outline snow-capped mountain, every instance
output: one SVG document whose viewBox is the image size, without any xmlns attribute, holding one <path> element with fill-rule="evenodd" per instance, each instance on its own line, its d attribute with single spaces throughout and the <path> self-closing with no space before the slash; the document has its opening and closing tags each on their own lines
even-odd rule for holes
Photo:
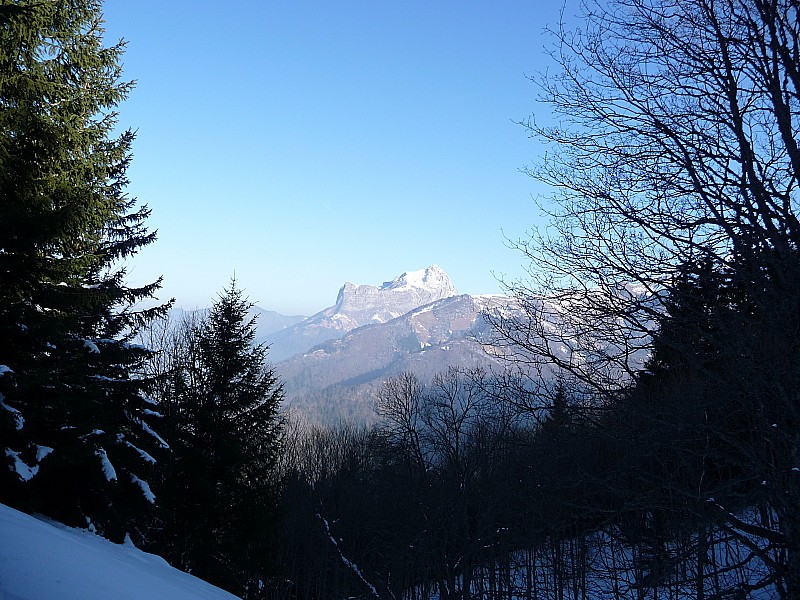
<svg viewBox="0 0 800 600">
<path fill-rule="evenodd" d="M 379 286 L 345 283 L 339 291 L 337 299 L 334 305 L 300 322 L 278 331 L 266 332 L 260 329 L 259 341 L 264 341 L 270 345 L 270 360 L 277 362 L 305 352 L 318 344 L 341 337 L 354 329 L 367 325 L 384 323 L 432 302 L 455 296 L 458 292 L 445 272 L 435 264 L 425 269 L 405 273 Z"/>
<path fill-rule="evenodd" d="M 437 300 L 454 296 L 458 293 L 445 272 L 435 264 L 426 269 L 404 273 L 398 277 L 377 287 L 369 285 L 356 285 L 348 282 L 340 289 L 336 304 L 322 313 L 332 322 L 348 331 L 367 324 L 383 323 L 407 313 L 415 308 Z"/>
<path fill-rule="evenodd" d="M 405 371 L 412 371 L 424 382 L 450 366 L 463 367 L 502 368 L 502 363 L 491 351 L 490 342 L 494 333 L 484 317 L 487 312 L 514 310 L 514 300 L 503 296 L 478 296 L 460 295 L 440 299 L 411 310 L 405 314 L 384 323 L 375 323 L 356 328 L 339 338 L 330 340 L 276 365 L 277 372 L 284 383 L 288 404 L 314 421 L 334 423 L 342 419 L 366 422 L 374 419 L 372 408 L 377 390 L 384 381 Z"/>
</svg>

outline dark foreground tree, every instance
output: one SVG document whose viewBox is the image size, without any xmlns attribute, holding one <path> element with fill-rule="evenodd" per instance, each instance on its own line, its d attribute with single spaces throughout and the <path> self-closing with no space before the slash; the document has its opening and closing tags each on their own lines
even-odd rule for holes
<svg viewBox="0 0 800 600">
<path fill-rule="evenodd" d="M 0 1 L 0 366 L 0 500 L 29 511 L 43 512 L 74 525 L 92 524 L 103 534 L 120 542 L 126 532 L 133 533 L 135 514 L 154 500 L 145 476 L 162 441 L 148 425 L 149 406 L 138 371 L 148 352 L 129 343 L 139 327 L 163 309 L 134 312 L 133 306 L 156 291 L 159 282 L 139 288 L 127 287 L 120 262 L 156 239 L 143 225 L 148 213 L 124 193 L 133 135 L 130 130 L 115 136 L 116 107 L 126 96 L 132 84 L 120 81 L 123 44 L 103 46 L 101 4 L 98 0 Z"/>
<path fill-rule="evenodd" d="M 282 387 L 266 361 L 267 347 L 255 344 L 255 318 L 248 317 L 248 310 L 252 305 L 243 299 L 241 292 L 232 283 L 206 315 L 186 322 L 175 332 L 164 380 L 158 392 L 159 409 L 165 418 L 165 430 L 171 439 L 171 458 L 160 471 L 165 492 L 161 504 L 164 523 L 163 551 L 173 564 L 238 594 L 256 597 L 260 580 L 264 579 L 274 539 L 273 531 L 279 488 L 275 467 L 282 445 L 282 424 L 277 412 L 283 396 Z"/>
<path fill-rule="evenodd" d="M 585 3 L 585 28 L 572 32 L 563 28 L 555 33 L 558 44 L 553 54 L 561 69 L 560 75 L 540 79 L 543 100 L 554 110 L 558 124 L 527 122 L 532 133 L 552 144 L 553 152 L 530 174 L 558 190 L 549 207 L 551 227 L 519 245 L 532 262 L 533 282 L 512 286 L 530 318 L 498 324 L 521 358 L 545 369 L 561 369 L 595 392 L 597 404 L 613 403 L 637 381 L 656 340 L 658 353 L 649 364 L 660 379 L 645 378 L 640 396 L 659 402 L 667 390 L 683 398 L 685 407 L 709 406 L 710 411 L 663 411 L 657 420 L 681 431 L 699 431 L 711 437 L 710 445 L 730 462 L 713 477 L 735 476 L 753 495 L 730 503 L 703 495 L 711 473 L 699 468 L 695 473 L 703 481 L 685 482 L 709 517 L 768 567 L 769 574 L 756 584 L 771 585 L 786 597 L 800 597 L 800 520 L 790 506 L 800 506 L 800 481 L 795 478 L 800 450 L 800 195 L 800 4 L 795 0 L 613 0 Z M 744 504 L 760 507 L 760 518 L 744 521 L 738 512 Z M 713 416 L 720 420 L 684 428 L 679 420 Z"/>
</svg>

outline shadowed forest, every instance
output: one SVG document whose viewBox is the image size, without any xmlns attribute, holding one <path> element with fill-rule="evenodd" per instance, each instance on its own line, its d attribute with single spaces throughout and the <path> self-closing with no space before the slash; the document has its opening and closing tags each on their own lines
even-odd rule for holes
<svg viewBox="0 0 800 600">
<path fill-rule="evenodd" d="M 322 428 L 280 408 L 284 394 L 241 289 L 232 280 L 208 311 L 169 322 L 170 304 L 149 305 L 161 282 L 130 288 L 124 266 L 156 238 L 145 226 L 150 210 L 125 194 L 134 132 L 117 132 L 117 108 L 132 90 L 121 69 L 124 44 L 104 45 L 101 2 L 94 0 L 4 0 L 0 2 L 0 448 L 0 502 L 157 553 L 175 566 L 244 598 L 297 599 L 518 600 L 800 598 L 800 14 L 799 0 L 588 0 L 579 29 L 553 26 L 549 41 L 554 69 L 530 81 L 550 114 L 518 124 L 549 149 L 527 173 L 553 191 L 537 203 L 549 225 L 514 243 L 531 277 L 505 284 L 520 313 L 487 315 L 505 370 L 450 369 L 427 381 L 410 372 L 386 381 L 374 399 L 377 425 Z"/>
</svg>

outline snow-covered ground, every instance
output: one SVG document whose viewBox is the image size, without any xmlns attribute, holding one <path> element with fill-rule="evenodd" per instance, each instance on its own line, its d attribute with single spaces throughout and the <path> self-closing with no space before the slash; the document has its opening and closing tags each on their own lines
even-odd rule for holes
<svg viewBox="0 0 800 600">
<path fill-rule="evenodd" d="M 160 557 L 140 551 L 131 544 L 117 545 L 89 532 L 39 520 L 0 504 L 0 600 L 143 600 L 159 599 L 182 600 L 232 600 L 234 596 L 205 582 L 171 567 Z"/>
</svg>

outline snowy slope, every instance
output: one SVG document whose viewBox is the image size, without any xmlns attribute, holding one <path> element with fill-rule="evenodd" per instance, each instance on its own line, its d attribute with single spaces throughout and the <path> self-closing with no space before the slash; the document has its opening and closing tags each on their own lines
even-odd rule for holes
<svg viewBox="0 0 800 600">
<path fill-rule="evenodd" d="M 117 545 L 86 531 L 44 522 L 0 504 L 0 600 L 143 600 L 160 599 L 181 600 L 230 600 L 234 596 L 190 575 L 172 568 L 160 557 L 142 552 L 131 545 Z"/>
</svg>

